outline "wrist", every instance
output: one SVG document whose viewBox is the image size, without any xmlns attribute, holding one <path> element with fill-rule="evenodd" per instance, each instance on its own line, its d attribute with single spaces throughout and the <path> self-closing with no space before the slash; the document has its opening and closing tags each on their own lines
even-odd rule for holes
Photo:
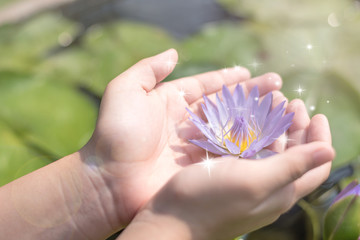
<svg viewBox="0 0 360 240">
<path fill-rule="evenodd" d="M 63 158 L 51 164 L 47 170 L 50 174 L 52 172 L 51 168 L 55 169 L 54 179 L 60 183 L 60 189 L 62 201 L 58 203 L 61 209 L 65 209 L 68 219 L 66 219 L 64 226 L 71 226 L 73 229 L 73 239 L 103 239 L 120 229 L 115 213 L 111 211 L 113 206 L 111 198 L 106 185 L 101 176 L 97 171 L 86 163 L 80 151 L 78 151 Z"/>
<path fill-rule="evenodd" d="M 108 235 L 122 229 L 125 225 L 118 215 L 118 201 L 115 197 L 114 193 L 112 189 L 113 182 L 104 174 L 102 164 L 95 155 L 91 155 L 83 149 L 71 155 L 75 155 L 75 162 L 77 162 L 79 174 L 82 175 L 83 187 L 83 208 L 79 210 L 79 217 L 82 218 L 81 210 L 83 210 L 85 214 L 92 212 L 91 214 L 95 221 L 90 221 L 89 218 L 81 219 L 74 218 L 74 221 L 80 220 L 84 220 L 84 230 L 93 228 L 98 229 L 105 229 L 104 234 Z M 92 223 L 94 226 L 87 225 Z"/>
<path fill-rule="evenodd" d="M 140 175 L 132 170 L 131 170 L 130 165 L 135 163 L 128 162 L 124 164 L 120 161 L 113 158 L 112 151 L 109 146 L 110 144 L 104 144 L 105 141 L 99 141 L 99 136 L 97 136 L 97 141 L 93 140 L 93 139 L 79 151 L 84 171 L 93 184 L 94 191 L 99 193 L 99 200 L 104 212 L 115 226 L 119 226 L 119 229 L 123 228 L 129 224 L 143 204 L 144 202 L 140 195 L 146 191 L 145 183 L 140 180 L 133 181 L 135 175 Z M 138 189 L 139 183 L 142 187 L 140 192 L 138 192 L 133 189 Z"/>
</svg>

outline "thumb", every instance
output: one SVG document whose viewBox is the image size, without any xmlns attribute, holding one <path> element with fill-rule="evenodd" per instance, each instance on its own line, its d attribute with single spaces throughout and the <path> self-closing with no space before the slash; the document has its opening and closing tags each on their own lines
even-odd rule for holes
<svg viewBox="0 0 360 240">
<path fill-rule="evenodd" d="M 112 82 L 121 83 L 122 88 L 132 89 L 136 88 L 140 88 L 148 92 L 152 90 L 156 85 L 159 82 L 166 78 L 174 69 L 178 59 L 178 55 L 176 49 L 170 49 L 166 51 L 154 56 L 141 60 L 126 71 L 114 79 Z"/>
</svg>

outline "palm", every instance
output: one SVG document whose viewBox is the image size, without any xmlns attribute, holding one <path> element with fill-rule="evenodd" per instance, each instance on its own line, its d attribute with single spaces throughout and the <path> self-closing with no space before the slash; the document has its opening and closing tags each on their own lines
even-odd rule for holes
<svg viewBox="0 0 360 240">
<path fill-rule="evenodd" d="M 172 71 L 164 62 L 160 55 L 142 61 L 121 75 L 110 83 L 105 93 L 100 110 L 100 115 L 94 137 L 92 149 L 100 149 L 100 154 L 105 161 L 104 169 L 118 180 L 121 187 L 121 198 L 129 205 L 125 207 L 130 211 L 130 219 L 139 207 L 147 202 L 149 198 L 177 172 L 189 164 L 200 161 L 204 154 L 203 150 L 188 143 L 188 139 L 196 137 L 198 131 L 193 125 L 189 123 L 186 108 L 192 109 L 195 113 L 201 114 L 197 107 L 203 95 L 211 95 L 219 91 L 223 84 L 231 86 L 241 82 L 245 89 L 251 89 L 254 85 L 258 85 L 261 94 L 278 89 L 280 84 L 273 84 L 281 81 L 276 75 L 271 74 L 249 80 L 249 72 L 244 69 L 230 69 L 226 71 L 211 72 L 166 83 L 158 83 Z M 174 53 L 165 56 L 175 62 L 177 57 Z"/>
</svg>

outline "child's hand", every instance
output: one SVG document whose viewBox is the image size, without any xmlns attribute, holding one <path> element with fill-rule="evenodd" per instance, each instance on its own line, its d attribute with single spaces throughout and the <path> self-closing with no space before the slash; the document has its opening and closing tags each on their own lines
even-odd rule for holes
<svg viewBox="0 0 360 240">
<path fill-rule="evenodd" d="M 282 153 L 266 159 L 256 160 L 248 160 L 226 157 L 214 159 L 212 167 L 201 164 L 190 166 L 182 170 L 171 179 L 138 214 L 119 239 L 142 239 L 142 238 L 163 240 L 167 239 L 180 240 L 194 239 L 201 240 L 211 240 L 232 239 L 242 234 L 255 230 L 276 220 L 280 215 L 288 210 L 297 200 L 311 192 L 327 178 L 331 167 L 331 161 L 334 157 L 334 152 L 331 146 L 331 137 L 327 119 L 321 115 L 317 115 L 310 120 L 302 101 L 296 100 L 289 104 L 288 111 L 295 111 L 294 123 L 289 130 L 289 140 L 285 151 L 277 144 L 273 145 L 274 150 L 283 151 Z M 161 225 L 161 233 L 157 230 Z"/>
<path fill-rule="evenodd" d="M 184 167 L 195 162 L 200 161 L 204 154 L 203 150 L 189 143 L 188 139 L 200 132 L 189 122 L 186 107 L 190 108 L 196 112 L 202 112 L 197 107 L 203 95 L 212 95 L 221 90 L 223 83 L 230 87 L 240 83 L 246 92 L 254 86 L 258 84 L 261 95 L 281 88 L 281 78 L 275 74 L 267 74 L 263 76 L 251 79 L 248 70 L 239 67 L 216 71 L 164 83 L 160 83 L 165 77 L 171 73 L 177 62 L 177 54 L 175 50 L 169 50 L 161 54 L 141 61 L 110 82 L 103 97 L 96 129 L 89 143 L 80 151 L 85 162 L 90 165 L 96 165 L 100 171 L 101 175 L 109 189 L 109 196 L 103 196 L 104 206 L 109 206 L 110 212 L 115 211 L 122 226 L 128 224 L 138 211 L 170 178 Z"/>
</svg>

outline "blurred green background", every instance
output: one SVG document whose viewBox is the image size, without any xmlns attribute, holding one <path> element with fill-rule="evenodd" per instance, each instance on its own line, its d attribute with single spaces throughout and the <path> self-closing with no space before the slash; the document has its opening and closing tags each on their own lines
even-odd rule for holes
<svg viewBox="0 0 360 240">
<path fill-rule="evenodd" d="M 272 1 L 226 0 L 185 1 L 178 7 L 179 1 L 155 1 L 75 0 L 59 1 L 58 5 L 44 8 L 40 4 L 37 11 L 23 15 L 15 11 L 15 19 L 3 17 L 24 1 L 3 1 L 0 7 L 0 186 L 22 175 L 34 170 L 81 148 L 91 136 L 95 123 L 100 99 L 107 83 L 113 78 L 139 60 L 158 53 L 172 47 L 178 50 L 180 57 L 179 64 L 167 80 L 215 69 L 239 65 L 249 68 L 254 76 L 270 71 L 279 73 L 284 79 L 283 91 L 289 99 L 299 98 L 303 99 L 311 115 L 323 112 L 329 119 L 333 136 L 333 143 L 337 153 L 333 169 L 351 164 L 357 169 L 355 178 L 360 176 L 360 68 L 360 2 L 355 0 L 276 0 Z M 303 93 L 296 92 L 300 88 L 304 89 Z M 42 0 L 27 0 L 37 2 Z"/>
</svg>

